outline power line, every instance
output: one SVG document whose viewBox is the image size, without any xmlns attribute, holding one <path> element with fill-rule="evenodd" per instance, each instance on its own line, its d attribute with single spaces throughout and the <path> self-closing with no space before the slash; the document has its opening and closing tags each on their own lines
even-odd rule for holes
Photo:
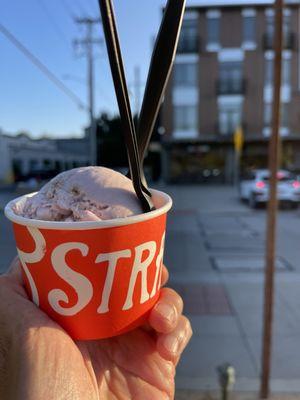
<svg viewBox="0 0 300 400">
<path fill-rule="evenodd" d="M 91 11 L 93 15 L 98 15 L 96 16 L 100 15 L 99 7 L 97 3 L 94 2 L 96 1 L 90 0 L 88 3 L 90 7 L 89 8 Z"/>
<path fill-rule="evenodd" d="M 66 0 L 61 0 L 60 3 L 64 9 L 65 11 L 69 16 L 72 20 L 73 22 L 74 20 L 75 15 L 73 11 L 70 7 Z"/>
<path fill-rule="evenodd" d="M 96 86 L 97 91 L 101 93 L 101 97 L 109 103 L 110 103 L 111 106 L 115 106 L 116 104 L 116 102 L 106 90 L 107 89 L 105 89 L 97 83 L 97 88 Z M 87 83 L 86 80 L 80 77 L 71 75 L 69 74 L 65 74 L 61 77 L 65 80 L 68 80 L 73 81 L 78 84 L 85 85 L 83 86 L 87 87 Z"/>
<path fill-rule="evenodd" d="M 83 7 L 81 2 L 79 1 L 81 0 L 76 0 L 77 8 L 81 11 L 79 12 L 83 15 L 89 15 L 89 14 L 86 9 L 87 8 Z"/>
<path fill-rule="evenodd" d="M 58 78 L 49 70 L 47 66 L 43 63 L 29 50 L 1 23 L 0 24 L 0 31 L 11 43 L 31 61 L 49 80 L 67 96 L 81 109 L 87 109 L 87 106 L 83 104 L 80 98 L 70 89 Z"/>
<path fill-rule="evenodd" d="M 106 92 L 106 89 L 105 91 L 101 85 L 100 87 L 98 83 L 98 88 L 100 93 L 101 91 L 101 97 L 105 98 L 103 99 L 105 100 L 109 103 L 110 103 L 111 106 L 116 106 L 116 100 L 112 100 L 114 99 Z"/>
<path fill-rule="evenodd" d="M 68 39 L 67 41 L 66 36 L 60 27 L 57 23 L 54 17 L 52 16 L 43 0 L 36 0 L 37 2 L 43 10 L 45 15 L 47 16 L 49 22 L 52 26 L 56 33 L 59 38 L 64 40 L 67 45 L 68 46 L 69 46 Z"/>
</svg>

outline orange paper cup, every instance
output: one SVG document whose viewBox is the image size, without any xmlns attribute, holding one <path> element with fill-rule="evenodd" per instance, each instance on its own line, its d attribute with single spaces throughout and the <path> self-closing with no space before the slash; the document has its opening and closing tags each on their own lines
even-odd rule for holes
<svg viewBox="0 0 300 400">
<path fill-rule="evenodd" d="M 163 192 L 152 190 L 153 198 L 156 210 L 145 214 L 119 219 L 95 222 L 57 222 L 28 219 L 15 214 L 12 208 L 14 203 L 23 204 L 30 195 L 23 196 L 10 202 L 5 209 L 5 215 L 12 221 L 18 253 L 20 258 L 25 286 L 32 301 L 56 321 L 75 339 L 86 340 L 106 338 L 124 333 L 144 323 L 150 310 L 158 299 L 161 285 L 161 274 L 164 246 L 167 213 L 173 204 L 171 198 Z"/>
</svg>

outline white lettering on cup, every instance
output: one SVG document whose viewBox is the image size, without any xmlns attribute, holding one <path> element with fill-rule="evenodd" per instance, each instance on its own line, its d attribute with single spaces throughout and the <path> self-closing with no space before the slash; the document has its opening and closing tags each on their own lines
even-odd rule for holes
<svg viewBox="0 0 300 400">
<path fill-rule="evenodd" d="M 99 314 L 109 312 L 109 300 L 112 288 L 116 267 L 119 259 L 123 258 L 127 258 L 131 257 L 131 250 L 122 250 L 124 251 L 119 251 L 111 253 L 102 254 L 98 255 L 96 259 L 96 263 L 100 263 L 108 261 L 108 266 L 106 278 L 103 290 L 102 296 L 101 303 L 97 310 Z"/>
<path fill-rule="evenodd" d="M 161 244 L 159 253 L 156 260 L 156 270 L 154 282 L 151 294 L 150 293 L 150 298 L 154 297 L 154 296 L 157 292 L 161 284 L 159 277 L 160 276 L 161 278 L 161 273 L 160 275 L 161 270 L 163 257 L 165 240 L 165 232 L 164 232 L 161 240 Z"/>
<path fill-rule="evenodd" d="M 32 237 L 35 243 L 35 250 L 31 253 L 26 253 L 21 250 L 17 248 L 18 254 L 24 271 L 27 277 L 31 290 L 33 303 L 34 302 L 38 307 L 39 303 L 39 298 L 37 288 L 35 284 L 34 280 L 28 268 L 26 263 L 36 263 L 42 260 L 44 256 L 46 249 L 46 245 L 45 240 L 41 232 L 37 228 L 27 227 L 27 229 Z"/>
<path fill-rule="evenodd" d="M 149 266 L 153 260 L 156 250 L 156 244 L 154 241 L 150 241 L 135 247 L 135 257 L 133 266 L 128 290 L 127 297 L 122 310 L 127 310 L 133 307 L 133 295 L 136 282 L 139 273 L 141 273 L 141 292 L 140 303 L 142 304 L 149 300 L 149 294 L 147 288 L 147 271 Z M 144 252 L 149 251 L 148 257 L 142 262 Z"/>
<path fill-rule="evenodd" d="M 83 256 L 87 256 L 89 249 L 87 245 L 83 243 L 72 242 L 70 243 L 65 243 L 58 246 L 53 250 L 51 257 L 52 264 L 54 269 L 58 275 L 60 277 L 73 287 L 78 297 L 77 303 L 73 306 L 68 308 L 66 307 L 62 307 L 59 303 L 62 301 L 68 303 L 69 299 L 66 293 L 60 289 L 54 289 L 49 292 L 48 299 L 50 304 L 55 311 L 61 315 L 68 316 L 73 316 L 82 310 L 90 301 L 93 295 L 93 287 L 90 281 L 83 275 L 71 269 L 66 263 L 65 258 L 68 252 L 74 250 L 79 250 Z"/>
</svg>

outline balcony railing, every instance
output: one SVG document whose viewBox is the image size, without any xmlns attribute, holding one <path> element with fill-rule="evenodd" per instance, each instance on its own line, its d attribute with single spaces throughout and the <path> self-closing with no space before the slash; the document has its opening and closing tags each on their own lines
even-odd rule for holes
<svg viewBox="0 0 300 400">
<path fill-rule="evenodd" d="M 216 87 L 217 95 L 240 95 L 245 94 L 246 90 L 246 80 L 244 79 L 218 79 L 216 83 Z"/>
<path fill-rule="evenodd" d="M 221 127 L 219 122 L 215 124 L 215 133 L 220 137 L 225 137 L 232 138 L 235 132 L 238 127 L 234 121 L 230 122 L 229 121 L 226 125 Z M 246 122 L 242 122 L 240 125 L 243 131 L 244 136 L 245 135 L 247 130 L 247 124 Z"/>
<path fill-rule="evenodd" d="M 283 47 L 284 49 L 288 49 L 290 50 L 295 49 L 296 39 L 295 34 L 292 32 L 285 32 L 283 38 Z M 273 35 L 269 33 L 265 33 L 263 36 L 263 46 L 265 50 L 270 50 L 274 48 L 274 35 Z"/>
<path fill-rule="evenodd" d="M 198 53 L 200 50 L 200 39 L 197 37 L 193 37 L 195 38 L 180 38 L 178 45 L 178 47 L 177 52 L 182 54 L 185 53 Z"/>
</svg>

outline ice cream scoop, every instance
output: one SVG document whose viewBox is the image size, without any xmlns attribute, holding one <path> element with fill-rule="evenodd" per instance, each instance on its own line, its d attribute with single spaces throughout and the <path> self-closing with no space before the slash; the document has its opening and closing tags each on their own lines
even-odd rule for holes
<svg viewBox="0 0 300 400">
<path fill-rule="evenodd" d="M 38 193 L 27 199 L 23 206 L 15 204 L 14 211 L 17 214 L 27 218 L 49 221 L 97 221 L 128 217 L 134 215 L 141 214 L 142 210 L 138 199 L 133 188 L 132 181 L 120 173 L 110 169 L 102 167 L 83 167 L 70 170 L 62 173 L 58 175 L 45 185 Z"/>
</svg>

